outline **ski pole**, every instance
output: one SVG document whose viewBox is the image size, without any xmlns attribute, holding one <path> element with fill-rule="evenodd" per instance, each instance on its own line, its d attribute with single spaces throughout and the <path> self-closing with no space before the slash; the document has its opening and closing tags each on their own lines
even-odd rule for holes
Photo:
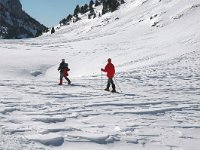
<svg viewBox="0 0 200 150">
<path fill-rule="evenodd" d="M 101 72 L 101 83 L 100 84 L 102 90 L 102 70 Z"/>
<path fill-rule="evenodd" d="M 114 81 L 115 79 L 116 84 L 118 87 L 121 93 L 122 93 L 122 91 L 120 87 L 117 82 L 116 78 L 114 76 Z"/>
</svg>

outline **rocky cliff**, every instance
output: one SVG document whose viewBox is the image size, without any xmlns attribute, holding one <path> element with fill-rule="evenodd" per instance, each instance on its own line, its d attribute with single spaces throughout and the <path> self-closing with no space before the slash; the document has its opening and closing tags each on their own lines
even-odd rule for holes
<svg viewBox="0 0 200 150">
<path fill-rule="evenodd" d="M 20 0 L 0 0 L 0 38 L 8 39 L 15 38 L 24 38 L 35 37 L 41 35 L 41 33 L 47 30 L 47 28 L 43 25 L 42 25 L 37 21 L 31 17 L 24 11 L 22 10 L 22 6 L 20 2 Z"/>
</svg>

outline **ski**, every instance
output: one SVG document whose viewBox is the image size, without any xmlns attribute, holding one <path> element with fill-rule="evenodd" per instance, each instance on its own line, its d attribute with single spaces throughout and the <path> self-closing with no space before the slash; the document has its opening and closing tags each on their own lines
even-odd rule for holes
<svg viewBox="0 0 200 150">
<path fill-rule="evenodd" d="M 109 90 L 104 90 L 104 91 L 112 93 L 123 94 L 117 91 L 113 92 Z"/>
</svg>

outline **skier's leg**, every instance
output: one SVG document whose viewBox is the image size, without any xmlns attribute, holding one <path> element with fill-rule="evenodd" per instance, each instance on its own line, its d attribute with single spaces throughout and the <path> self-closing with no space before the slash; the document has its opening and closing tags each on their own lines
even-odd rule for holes
<svg viewBox="0 0 200 150">
<path fill-rule="evenodd" d="M 60 81 L 59 85 L 62 85 L 63 81 L 63 77 L 64 75 L 61 71 L 60 73 Z"/>
<path fill-rule="evenodd" d="M 65 78 L 68 82 L 68 84 L 71 84 L 71 82 L 67 76 L 65 76 Z"/>
<path fill-rule="evenodd" d="M 107 86 L 105 90 L 108 91 L 109 91 L 111 81 L 110 78 L 109 78 L 107 82 Z"/>
<path fill-rule="evenodd" d="M 112 92 L 116 92 L 116 88 L 113 80 L 111 77 L 112 90 Z"/>
</svg>

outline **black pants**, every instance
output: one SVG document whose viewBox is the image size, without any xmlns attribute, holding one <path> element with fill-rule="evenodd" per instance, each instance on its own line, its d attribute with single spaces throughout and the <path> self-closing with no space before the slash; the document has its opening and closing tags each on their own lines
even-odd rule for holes
<svg viewBox="0 0 200 150">
<path fill-rule="evenodd" d="M 66 75 L 65 77 L 63 72 L 60 72 L 60 80 L 63 80 L 63 76 L 68 82 L 69 85 L 71 82 L 67 76 Z"/>
<path fill-rule="evenodd" d="M 115 86 L 114 82 L 112 78 L 108 78 L 107 87 L 106 89 L 109 89 L 110 87 L 111 84 L 112 86 L 112 88 L 115 92 Z"/>
</svg>

